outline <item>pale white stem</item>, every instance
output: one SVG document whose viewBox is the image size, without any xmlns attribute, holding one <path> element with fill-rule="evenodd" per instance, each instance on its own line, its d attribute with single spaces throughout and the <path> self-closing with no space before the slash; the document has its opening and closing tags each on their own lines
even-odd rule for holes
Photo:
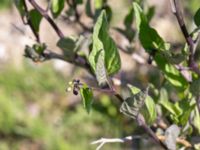
<svg viewBox="0 0 200 150">
<path fill-rule="evenodd" d="M 100 150 L 104 144 L 109 143 L 124 143 L 128 141 L 132 141 L 134 139 L 141 138 L 141 136 L 128 136 L 124 138 L 102 138 L 98 140 L 92 142 L 91 144 L 99 144 L 97 148 L 96 149 L 96 150 Z"/>
</svg>

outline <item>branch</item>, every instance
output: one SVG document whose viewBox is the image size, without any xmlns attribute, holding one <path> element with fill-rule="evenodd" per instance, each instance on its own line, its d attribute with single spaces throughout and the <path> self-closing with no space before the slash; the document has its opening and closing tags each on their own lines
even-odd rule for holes
<svg viewBox="0 0 200 150">
<path fill-rule="evenodd" d="M 167 150 L 167 148 L 165 144 L 161 141 L 153 131 L 152 129 L 148 127 L 148 126 L 145 122 L 145 121 L 144 117 L 140 114 L 139 113 L 136 119 L 139 125 L 139 126 L 143 127 L 143 128 L 150 137 L 157 143 L 165 149 Z"/>
<path fill-rule="evenodd" d="M 111 143 L 125 143 L 131 141 L 135 140 L 133 139 L 138 139 L 142 138 L 142 137 L 138 135 L 139 136 L 128 136 L 124 138 L 102 138 L 98 140 L 91 142 L 92 145 L 97 144 L 99 144 L 97 148 L 96 149 L 96 150 L 100 150 L 103 146 L 104 144 Z M 192 144 L 186 140 L 178 137 L 176 140 L 177 143 L 182 145 L 187 148 L 191 148 L 192 146 Z M 161 141 L 165 141 L 166 137 L 165 139 L 165 136 L 161 135 L 157 135 L 158 139 Z"/>
<path fill-rule="evenodd" d="M 43 54 L 46 59 L 46 60 L 53 59 L 59 59 L 64 61 L 75 65 L 81 67 L 85 69 L 92 75 L 94 75 L 93 71 L 92 71 L 90 66 L 84 57 L 77 55 L 75 56 L 74 60 L 67 59 L 64 55 L 58 54 L 54 52 L 53 52 L 50 50 L 45 50 Z"/>
<path fill-rule="evenodd" d="M 200 77 L 200 69 L 194 59 L 194 54 L 195 42 L 193 40 L 191 35 L 189 34 L 184 21 L 183 16 L 181 12 L 180 7 L 178 3 L 178 0 L 170 0 L 172 11 L 176 17 L 177 20 L 180 28 L 183 34 L 188 46 L 189 46 L 189 59 L 188 63 L 190 68 L 191 66 L 191 70 L 198 74 Z"/>
<path fill-rule="evenodd" d="M 99 144 L 99 145 L 96 149 L 96 150 L 100 150 L 104 144 L 109 143 L 124 143 L 129 141 L 133 141 L 131 140 L 141 138 L 141 136 L 128 136 L 124 138 L 102 138 L 98 140 L 92 142 L 91 144 L 95 145 L 93 144 Z"/>
<path fill-rule="evenodd" d="M 36 0 L 29 0 L 29 1 L 36 10 L 48 21 L 57 34 L 60 38 L 64 38 L 64 34 L 62 32 L 52 19 L 48 14 L 46 10 L 42 9 L 35 1 Z"/>
<path fill-rule="evenodd" d="M 176 143 L 184 145 L 185 148 L 191 148 L 192 146 L 193 145 L 186 140 L 178 137 L 176 140 Z M 161 141 L 165 141 L 166 137 L 165 139 L 165 136 L 162 135 L 158 135 L 159 140 Z"/>
</svg>

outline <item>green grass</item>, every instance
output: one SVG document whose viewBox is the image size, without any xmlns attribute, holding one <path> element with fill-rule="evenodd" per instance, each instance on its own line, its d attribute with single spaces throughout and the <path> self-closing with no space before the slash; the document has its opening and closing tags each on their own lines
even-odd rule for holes
<svg viewBox="0 0 200 150">
<path fill-rule="evenodd" d="M 11 67 L 6 67 L 6 69 L 0 71 L 1 74 L 0 79 L 0 138 L 1 136 L 0 145 L 0 150 L 17 150 L 22 148 L 29 149 L 36 147 L 35 150 L 88 150 L 97 148 L 94 146 L 90 145 L 90 142 L 104 136 L 107 137 L 118 137 L 120 130 L 116 129 L 120 126 L 113 123 L 113 118 L 111 118 L 106 114 L 94 109 L 90 115 L 87 114 L 81 103 L 76 106 L 74 110 L 70 110 L 67 106 L 63 105 L 63 101 L 68 101 L 67 93 L 65 92 L 66 84 L 73 77 L 65 77 L 57 72 L 49 65 L 34 66 L 27 65 L 21 70 L 16 70 Z M 112 145 L 106 145 L 104 149 L 119 149 L 119 145 L 117 143 Z"/>
</svg>

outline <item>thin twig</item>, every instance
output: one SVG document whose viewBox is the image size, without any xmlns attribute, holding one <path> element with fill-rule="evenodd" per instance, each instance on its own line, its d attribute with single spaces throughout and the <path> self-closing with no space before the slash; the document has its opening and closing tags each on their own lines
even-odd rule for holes
<svg viewBox="0 0 200 150">
<path fill-rule="evenodd" d="M 91 142 L 92 145 L 97 144 L 99 144 L 97 148 L 96 149 L 96 150 L 100 150 L 103 146 L 104 145 L 108 143 L 125 143 L 131 141 L 133 141 L 135 139 L 140 139 L 143 137 L 138 135 L 137 135 L 135 136 L 128 136 L 124 138 L 102 138 L 98 140 Z M 191 148 L 192 146 L 193 145 L 186 140 L 178 137 L 176 140 L 177 143 L 183 145 L 187 148 Z M 166 136 L 161 135 L 157 135 L 157 137 L 159 140 L 164 142 L 166 138 L 164 137 Z"/>
<path fill-rule="evenodd" d="M 149 128 L 145 121 L 144 116 L 143 118 L 142 114 L 138 114 L 137 119 L 136 119 L 138 123 L 142 128 L 143 126 L 143 128 L 150 137 L 157 143 L 165 149 L 167 150 L 167 148 L 165 144 L 161 141 L 160 141 L 156 135 L 150 127 Z"/>
<path fill-rule="evenodd" d="M 63 33 L 60 29 L 48 14 L 47 11 L 40 7 L 35 1 L 36 0 L 29 0 L 29 1 L 36 10 L 48 21 L 55 31 L 60 38 L 64 38 L 64 34 Z"/>
<path fill-rule="evenodd" d="M 200 69 L 194 59 L 194 52 L 195 44 L 193 40 L 191 35 L 189 34 L 184 21 L 183 16 L 181 12 L 180 6 L 179 5 L 179 1 L 177 0 L 170 0 L 172 11 L 176 17 L 181 30 L 183 34 L 188 46 L 189 46 L 189 59 L 188 63 L 190 68 L 191 68 L 191 70 L 198 74 L 200 77 Z"/>
</svg>

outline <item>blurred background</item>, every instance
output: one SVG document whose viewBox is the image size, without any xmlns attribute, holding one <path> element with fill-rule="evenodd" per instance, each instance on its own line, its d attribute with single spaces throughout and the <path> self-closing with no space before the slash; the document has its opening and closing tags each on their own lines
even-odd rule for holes
<svg viewBox="0 0 200 150">
<path fill-rule="evenodd" d="M 34 43 L 34 37 L 29 28 L 22 23 L 20 16 L 13 4 L 12 0 L 1 0 L 0 9 L 0 150 L 94 150 L 96 146 L 89 143 L 102 137 L 111 138 L 125 137 L 133 134 L 143 134 L 143 129 L 138 129 L 135 123 L 122 115 L 118 110 L 119 106 L 115 98 L 107 95 L 96 93 L 95 100 L 91 114 L 87 114 L 83 107 L 79 96 L 74 96 L 72 93 L 64 91 L 67 87 L 68 82 L 75 78 L 82 79 L 86 81 L 95 82 L 88 73 L 84 70 L 62 61 L 58 60 L 53 60 L 42 63 L 35 63 L 23 56 L 25 45 Z M 123 76 L 125 81 L 129 82 L 142 88 L 146 86 L 148 82 L 156 82 L 160 74 L 156 68 L 147 65 L 146 61 L 148 57 L 142 49 L 134 49 L 134 52 L 131 56 L 121 52 L 122 68 L 120 72 Z M 182 44 L 184 41 L 170 8 L 169 1 L 165 0 L 145 0 L 145 6 L 155 6 L 155 14 L 151 22 L 152 26 L 156 28 L 161 36 L 167 41 L 177 44 Z M 123 18 L 128 12 L 131 2 L 130 0 L 108 0 L 113 11 L 113 15 L 110 26 L 123 28 Z M 47 43 L 48 47 L 54 51 L 59 52 L 56 43 L 59 38 L 44 19 L 41 25 L 40 33 L 42 41 Z M 191 18 L 199 6 L 199 0 L 192 0 L 183 2 L 187 25 L 191 32 L 194 25 Z M 141 150 L 151 144 L 144 139 L 143 145 L 140 139 L 134 144 L 130 143 L 124 144 L 106 144 L 102 149 L 108 150 L 111 149 L 119 150 L 124 149 L 133 149 L 130 147 L 140 147 Z M 71 25 L 60 18 L 55 21 L 63 30 L 66 35 L 78 36 L 81 27 Z M 126 47 L 127 42 L 120 34 L 111 31 L 113 38 L 120 43 L 122 47 Z M 141 61 L 134 59 L 139 55 L 143 57 Z M 45 5 L 46 0 L 36 1 Z"/>
</svg>

